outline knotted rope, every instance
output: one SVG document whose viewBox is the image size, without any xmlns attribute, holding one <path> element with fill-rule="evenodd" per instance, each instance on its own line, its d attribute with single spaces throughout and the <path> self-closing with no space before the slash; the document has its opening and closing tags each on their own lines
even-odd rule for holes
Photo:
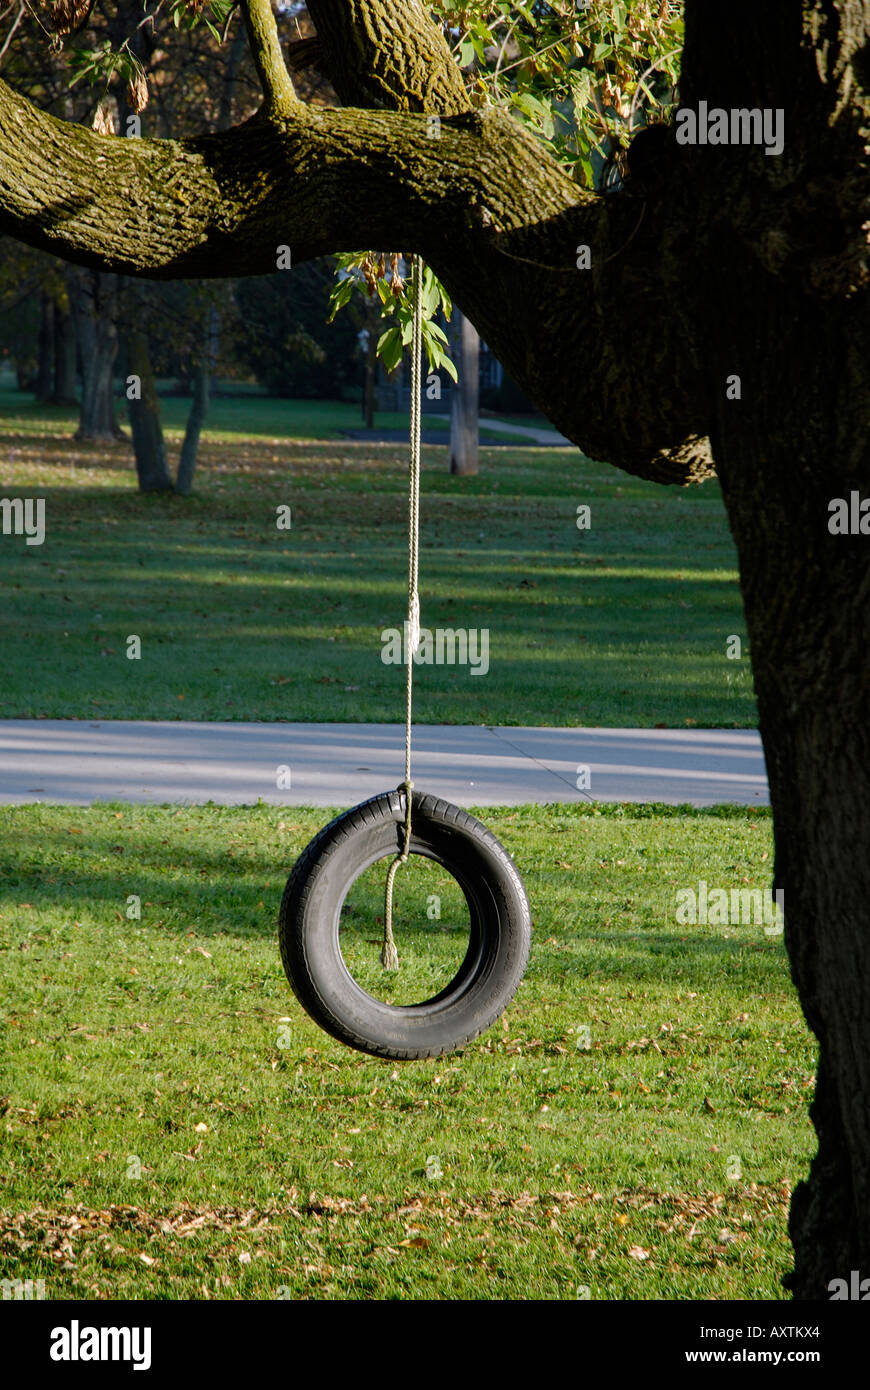
<svg viewBox="0 0 870 1390">
<path fill-rule="evenodd" d="M 414 255 L 412 274 L 413 312 L 412 326 L 409 478 L 408 617 L 405 627 L 405 657 L 407 668 L 406 697 L 405 774 L 400 790 L 404 789 L 406 803 L 403 847 L 389 867 L 385 891 L 384 938 L 381 959 L 384 969 L 392 971 L 398 970 L 399 962 L 392 927 L 392 902 L 394 881 L 399 867 L 409 859 L 411 835 L 411 810 L 413 783 L 411 779 L 411 747 L 413 672 L 413 658 L 419 648 L 420 636 L 420 607 L 418 585 L 420 476 L 421 468 L 421 427 L 423 307 L 422 303 L 423 267 L 420 255 Z"/>
</svg>

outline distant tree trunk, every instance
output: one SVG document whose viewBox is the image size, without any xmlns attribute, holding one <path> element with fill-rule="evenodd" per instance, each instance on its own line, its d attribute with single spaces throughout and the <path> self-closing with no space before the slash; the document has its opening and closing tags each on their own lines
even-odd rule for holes
<svg viewBox="0 0 870 1390">
<path fill-rule="evenodd" d="M 44 290 L 40 295 L 40 324 L 38 336 L 38 364 L 35 393 L 36 400 L 41 403 L 50 402 L 53 397 L 54 369 L 55 361 L 54 354 L 55 350 L 53 300 Z"/>
<path fill-rule="evenodd" d="M 479 410 L 479 335 L 471 322 L 454 306 L 454 328 L 451 336 L 452 354 L 458 370 L 458 382 L 451 391 L 450 460 L 449 469 L 451 474 L 469 476 L 478 474 Z"/>
<path fill-rule="evenodd" d="M 116 441 L 123 436 L 116 417 L 113 395 L 113 377 L 118 348 L 118 332 L 114 314 L 117 277 L 113 274 L 84 270 L 74 273 L 70 301 L 81 361 L 82 387 L 79 427 L 75 437 L 80 440 Z"/>
<path fill-rule="evenodd" d="M 223 315 L 220 309 L 214 305 L 209 308 L 207 317 L 208 333 L 209 380 L 208 385 L 209 395 L 218 391 L 217 369 L 220 356 L 221 337 L 223 325 Z M 206 399 L 206 408 L 209 403 Z"/>
<path fill-rule="evenodd" d="M 218 118 L 218 129 L 225 130 L 231 127 L 233 118 L 233 111 L 239 72 L 242 61 L 248 50 L 248 42 L 244 25 L 238 25 L 235 36 L 229 49 L 223 70 L 223 79 Z"/>
<path fill-rule="evenodd" d="M 146 334 L 141 329 L 128 328 L 125 335 L 125 347 L 128 378 L 128 408 L 134 448 L 139 490 L 144 493 L 172 490 L 173 485 L 170 473 L 160 414 L 160 408 Z"/>
<path fill-rule="evenodd" d="M 374 429 L 377 398 L 377 373 L 378 369 L 377 346 L 381 312 L 380 300 L 375 297 L 366 301 L 365 331 L 368 333 L 365 356 L 365 375 L 362 407 L 364 423 L 367 429 Z"/>
<path fill-rule="evenodd" d="M 189 495 L 192 489 L 193 479 L 196 466 L 199 442 L 209 403 L 212 358 L 209 351 L 195 366 L 193 376 L 193 398 L 181 451 L 175 490 L 182 495 Z M 211 336 L 210 330 L 208 336 L 210 342 Z"/>
<path fill-rule="evenodd" d="M 35 385 L 32 356 L 28 355 L 25 349 L 14 354 L 17 387 L 19 391 L 25 392 L 35 390 Z"/>
<path fill-rule="evenodd" d="M 54 301 L 54 389 L 52 398 L 54 403 L 67 406 L 76 404 L 76 343 L 72 315 L 64 304 Z"/>
<path fill-rule="evenodd" d="M 364 422 L 366 429 L 373 429 L 375 424 L 376 397 L 377 383 L 377 336 L 370 331 L 367 343 L 366 352 L 365 377 L 363 408 Z"/>
</svg>

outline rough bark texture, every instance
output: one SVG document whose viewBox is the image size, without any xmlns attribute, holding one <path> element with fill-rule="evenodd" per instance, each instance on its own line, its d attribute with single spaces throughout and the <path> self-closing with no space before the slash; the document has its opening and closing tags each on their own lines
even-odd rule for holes
<svg viewBox="0 0 870 1390">
<path fill-rule="evenodd" d="M 777 886 L 785 891 L 786 943 L 803 1007 L 821 1046 L 814 1112 L 820 1152 L 792 1205 L 793 1291 L 802 1298 L 827 1299 L 830 1279 L 870 1273 L 870 747 L 866 721 L 870 676 L 870 537 L 830 535 L 828 501 L 870 488 L 870 0 L 687 0 L 682 105 L 785 110 L 785 152 L 770 158 L 761 147 L 668 146 L 653 178 L 605 199 L 579 193 L 537 143 L 499 112 L 469 112 L 441 36 L 418 0 L 309 0 L 328 72 L 343 100 L 361 109 L 324 112 L 283 98 L 259 54 L 265 110 L 238 130 L 187 142 L 118 141 L 55 122 L 0 84 L 0 230 L 85 265 L 160 277 L 261 273 L 274 268 L 276 246 L 290 242 L 295 260 L 362 246 L 394 246 L 423 253 L 521 387 L 565 434 L 591 454 L 658 481 L 688 482 L 709 472 L 711 440 L 737 547 L 775 820 Z M 577 270 L 577 247 L 591 248 L 592 270 Z M 726 380 L 740 377 L 740 399 L 727 399 Z M 422 113 L 441 111 L 440 135 Z"/>
<path fill-rule="evenodd" d="M 820 1043 L 819 1076 L 812 1114 L 820 1145 L 809 1179 L 796 1189 L 789 1222 L 797 1262 L 788 1282 L 797 1298 L 825 1299 L 830 1281 L 870 1267 L 870 738 L 866 727 L 870 679 L 870 537 L 829 534 L 829 501 L 856 489 L 870 497 L 870 317 L 867 232 L 870 228 L 868 6 L 860 3 L 806 7 L 802 34 L 800 5 L 767 2 L 764 6 L 695 6 L 688 18 L 683 100 L 733 107 L 761 105 L 785 110 L 786 148 L 780 160 L 747 150 L 693 150 L 687 164 L 699 242 L 687 288 L 697 325 L 714 324 L 705 346 L 714 454 L 736 543 L 775 821 L 775 886 L 784 890 L 787 949 L 804 1012 Z M 725 378 L 736 373 L 741 377 L 741 400 L 726 400 Z"/>
<path fill-rule="evenodd" d="M 420 0 L 402 0 L 401 4 L 371 3 L 367 0 L 309 0 L 308 8 L 317 30 L 317 35 L 328 56 L 327 65 L 332 84 L 344 105 L 453 115 L 470 109 L 464 84 L 440 30 L 430 21 Z"/>
</svg>

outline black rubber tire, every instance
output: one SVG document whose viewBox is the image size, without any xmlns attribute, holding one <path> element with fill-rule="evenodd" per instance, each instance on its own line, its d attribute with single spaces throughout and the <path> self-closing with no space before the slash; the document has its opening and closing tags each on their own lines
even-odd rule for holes
<svg viewBox="0 0 870 1390">
<path fill-rule="evenodd" d="M 284 970 L 299 1002 L 321 1027 L 350 1047 L 389 1060 L 435 1057 L 464 1046 L 491 1025 L 507 1007 L 525 972 L 531 941 L 530 911 L 522 880 L 509 854 L 487 827 L 463 810 L 434 796 L 413 792 L 411 853 L 428 857 L 443 866 L 460 885 L 470 910 L 471 936 L 466 958 L 451 983 L 431 1000 L 411 1006 L 395 1006 L 380 1001 L 362 989 L 348 972 L 338 943 L 341 908 L 353 882 L 371 864 L 394 855 L 404 844 L 405 792 L 401 789 L 375 797 L 345 812 L 320 831 L 297 860 L 287 883 L 280 908 L 279 935 Z"/>
</svg>

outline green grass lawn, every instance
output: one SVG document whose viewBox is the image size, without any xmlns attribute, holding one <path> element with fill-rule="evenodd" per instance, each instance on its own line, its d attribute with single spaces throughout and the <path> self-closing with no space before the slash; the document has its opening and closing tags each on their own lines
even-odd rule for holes
<svg viewBox="0 0 870 1390">
<path fill-rule="evenodd" d="M 0 497 L 44 497 L 48 531 L 43 546 L 27 546 L 22 536 L 0 535 L 0 584 L 7 598 L 0 614 L 0 717 L 390 721 L 403 718 L 402 671 L 381 661 L 381 631 L 402 625 L 406 602 L 407 529 L 406 454 L 397 446 L 288 438 L 299 423 L 297 402 L 250 402 L 229 428 L 218 401 L 191 499 L 137 495 L 130 446 L 89 447 L 71 441 L 69 416 L 20 409 L 20 397 L 8 397 L 0 421 Z M 614 726 L 753 726 L 756 713 L 746 642 L 741 661 L 726 658 L 727 638 L 745 635 L 733 547 L 716 482 L 683 491 L 644 483 L 568 449 L 484 449 L 479 477 L 450 478 L 444 446 L 425 448 L 422 508 L 422 621 L 429 628 L 488 629 L 490 672 L 475 677 L 466 666 L 425 666 L 416 673 L 416 717 L 420 722 Z M 277 530 L 276 508 L 292 508 L 292 530 Z M 142 660 L 127 660 L 127 637 L 141 637 Z M 591 530 L 576 529 L 579 505 L 591 506 Z"/>
<path fill-rule="evenodd" d="M 345 1049 L 317 1029 L 299 1009 L 283 976 L 276 943 L 276 917 L 285 876 L 326 813 L 297 809 L 103 806 L 0 808 L 0 1013 L 4 1059 L 0 1167 L 0 1272 L 4 1279 L 44 1279 L 46 1298 L 386 1298 L 574 1298 L 584 1286 L 595 1299 L 780 1298 L 779 1278 L 791 1263 L 785 1223 L 789 1189 L 805 1172 L 814 1144 L 806 1109 L 813 1085 L 814 1046 L 799 1013 L 781 940 L 756 927 L 678 926 L 675 893 L 702 880 L 728 888 L 769 884 L 772 822 L 758 809 L 703 812 L 647 807 L 556 807 L 501 809 L 483 813 L 523 872 L 533 910 L 534 940 L 528 975 L 503 1021 L 459 1054 L 429 1062 L 386 1064 Z M 437 982 L 459 920 L 447 888 L 440 921 L 422 912 L 424 882 L 398 879 L 397 936 L 409 990 Z M 360 882 L 348 909 L 349 955 L 374 988 L 380 887 Z M 131 894 L 141 899 L 141 920 L 126 917 Z"/>
</svg>

